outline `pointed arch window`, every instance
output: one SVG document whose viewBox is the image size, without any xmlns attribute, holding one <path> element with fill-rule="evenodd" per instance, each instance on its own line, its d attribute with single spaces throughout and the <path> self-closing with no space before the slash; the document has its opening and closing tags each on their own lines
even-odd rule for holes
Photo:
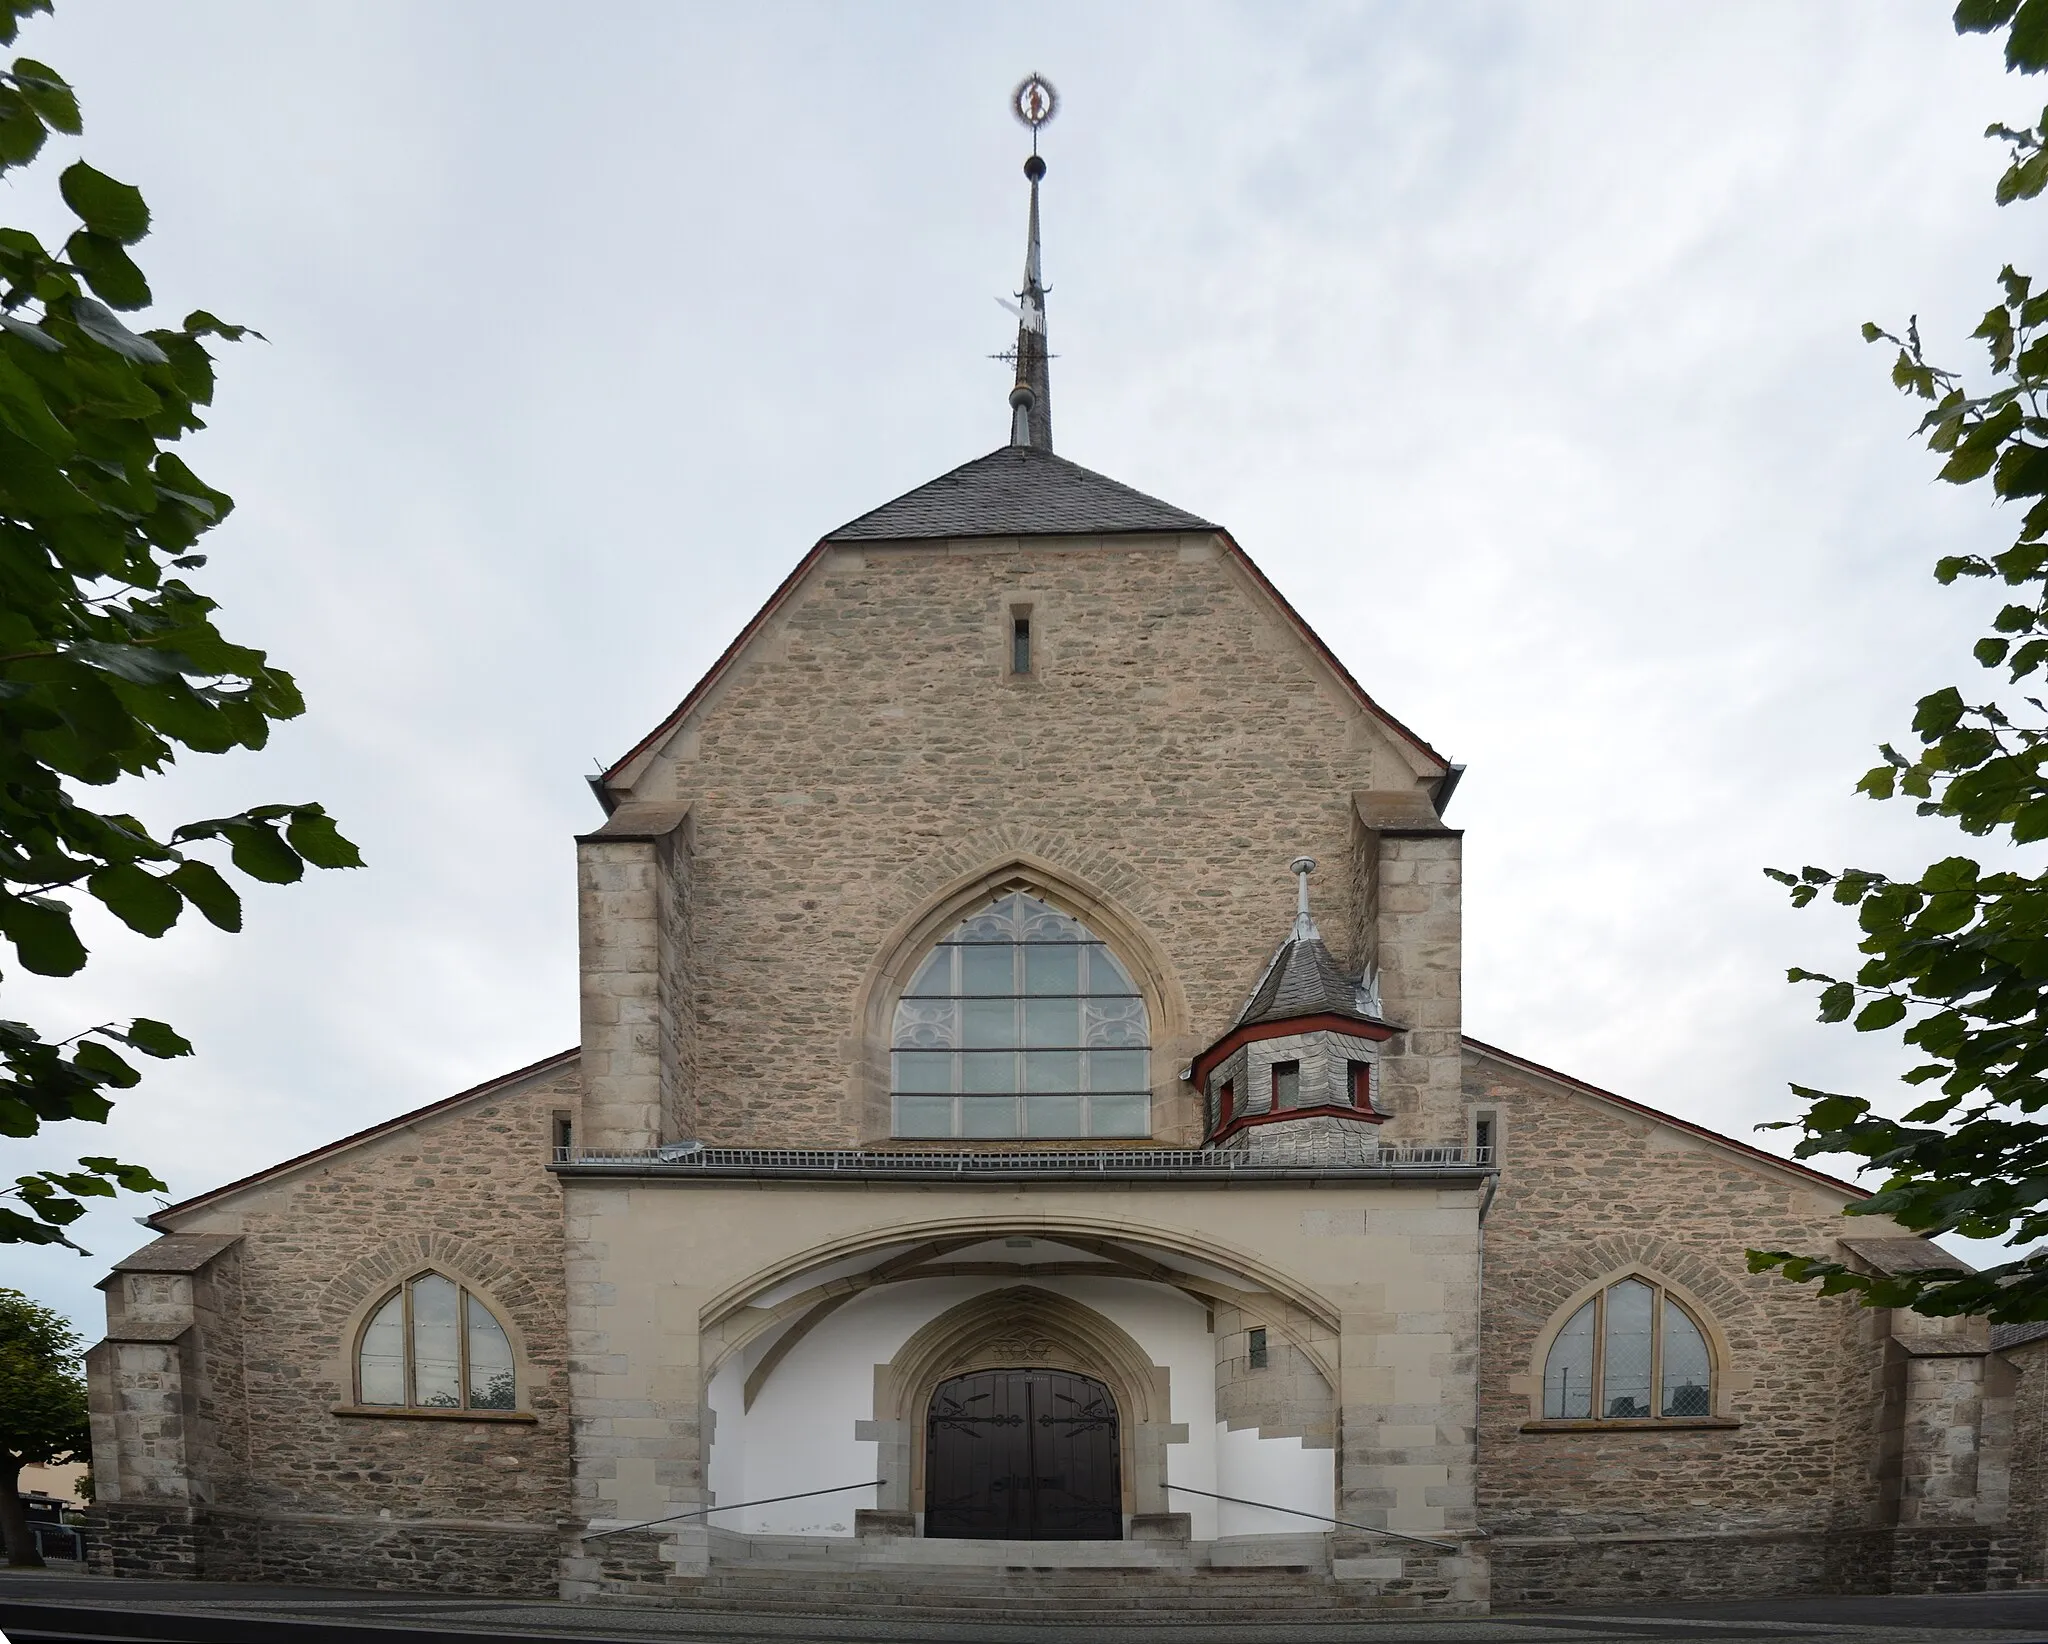
<svg viewBox="0 0 2048 1644">
<path fill-rule="evenodd" d="M 1712 1361 L 1705 1334 L 1691 1313 L 1659 1284 L 1633 1276 L 1609 1286 L 1578 1308 L 1555 1337 L 1546 1356 L 1543 1384 L 1543 1414 L 1546 1419 L 1597 1419 L 1704 1418 L 1712 1415 Z"/>
<path fill-rule="evenodd" d="M 374 1310 L 362 1331 L 357 1352 L 358 1403 L 363 1406 L 510 1411 L 516 1407 L 516 1370 L 509 1337 L 489 1307 L 465 1287 L 438 1273 L 425 1271 L 400 1285 Z"/>
<path fill-rule="evenodd" d="M 891 1045 L 894 1134 L 901 1137 L 1002 1138 L 1130 1138 L 1150 1134 L 1149 1020 L 1145 1002 L 1130 974 L 1105 943 L 1081 922 L 1023 891 L 1010 891 L 954 927 L 924 960 L 896 1006 Z"/>
</svg>

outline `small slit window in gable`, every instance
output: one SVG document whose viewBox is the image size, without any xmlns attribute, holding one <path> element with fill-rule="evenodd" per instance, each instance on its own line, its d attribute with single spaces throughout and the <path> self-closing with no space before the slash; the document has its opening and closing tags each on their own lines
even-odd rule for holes
<svg viewBox="0 0 2048 1644">
<path fill-rule="evenodd" d="M 1373 1106 L 1370 1079 L 1371 1065 L 1368 1061 L 1352 1060 L 1347 1063 L 1348 1079 L 1348 1097 L 1351 1105 L 1362 1110 L 1370 1110 Z"/>
<path fill-rule="evenodd" d="M 1254 1327 L 1247 1332 L 1247 1366 L 1252 1369 L 1263 1369 L 1269 1366 L 1269 1352 L 1267 1330 L 1263 1327 Z"/>
<path fill-rule="evenodd" d="M 1013 676 L 1029 676 L 1033 673 L 1031 607 L 1027 605 L 1011 607 L 1010 624 L 1010 671 Z"/>
</svg>

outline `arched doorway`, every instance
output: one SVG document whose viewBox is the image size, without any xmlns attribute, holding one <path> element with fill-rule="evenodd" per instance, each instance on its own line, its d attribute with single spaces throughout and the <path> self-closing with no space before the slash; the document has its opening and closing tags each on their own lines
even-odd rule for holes
<svg viewBox="0 0 2048 1644">
<path fill-rule="evenodd" d="M 954 1377 L 937 1385 L 929 1408 L 926 1451 L 925 1534 L 932 1537 L 1010 1539 L 1122 1539 L 1123 1526 L 1118 1411 L 1107 1385 L 1076 1373 L 1043 1369 L 990 1369 Z"/>
</svg>

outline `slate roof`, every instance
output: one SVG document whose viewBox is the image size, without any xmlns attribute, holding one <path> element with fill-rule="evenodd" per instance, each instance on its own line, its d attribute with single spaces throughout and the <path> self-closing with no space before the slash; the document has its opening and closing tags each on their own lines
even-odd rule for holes
<svg viewBox="0 0 2048 1644">
<path fill-rule="evenodd" d="M 1842 1238 L 1841 1243 L 1884 1275 L 1899 1275 L 1920 1272 L 1972 1272 L 1972 1266 L 1925 1239 L 1914 1237 L 1892 1238 L 1856 1238 Z"/>
<path fill-rule="evenodd" d="M 828 533 L 826 542 L 1001 536 L 1200 531 L 1219 529 L 1213 524 L 1045 450 L 1029 446 L 1005 446 L 945 474 Z"/>
<path fill-rule="evenodd" d="M 1991 1333 L 1991 1345 L 1994 1351 L 2001 1351 L 2048 1337 L 2048 1321 L 2029 1321 L 2018 1323 L 1993 1325 Z"/>
<path fill-rule="evenodd" d="M 242 1238 L 238 1234 L 172 1233 L 113 1263 L 113 1271 L 164 1274 L 194 1273 Z"/>
<path fill-rule="evenodd" d="M 1238 1027 L 1319 1014 L 1337 1014 L 1363 1021 L 1379 1020 L 1359 1008 L 1355 981 L 1345 976 L 1321 939 L 1290 936 L 1281 946 L 1234 1026 Z"/>
</svg>

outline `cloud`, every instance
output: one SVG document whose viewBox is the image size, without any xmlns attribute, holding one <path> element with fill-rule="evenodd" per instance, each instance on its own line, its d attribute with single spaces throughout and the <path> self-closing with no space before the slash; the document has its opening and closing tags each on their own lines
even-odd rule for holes
<svg viewBox="0 0 2048 1644">
<path fill-rule="evenodd" d="M 1734 1134 L 1787 1109 L 1784 1084 L 1885 1081 L 1890 1048 L 1816 1026 L 1783 968 L 1843 953 L 1840 922 L 1786 911 L 1764 864 L 1915 861 L 1944 848 L 1938 833 L 1850 794 L 1876 740 L 1902 732 L 1917 694 L 1963 674 L 1982 600 L 1931 587 L 1934 555 L 1999 540 L 1980 499 L 1939 488 L 1859 323 L 1915 313 L 1951 358 L 2031 219 L 1990 205 L 1999 156 L 1975 134 L 2030 107 L 1985 41 L 1955 41 L 1937 8 L 1896 3 L 1119 7 L 1041 4 L 1032 17 L 953 6 L 545 9 L 533 3 L 315 8 L 194 0 L 69 7 L 25 42 L 80 86 L 94 163 L 145 188 L 160 224 L 144 259 L 169 309 L 202 304 L 270 335 L 230 352 L 199 468 L 241 500 L 208 572 L 229 624 L 299 672 L 312 710 L 260 757 L 190 763 L 146 798 L 167 818 L 270 798 L 321 798 L 365 846 L 369 869 L 251 896 L 246 935 L 183 930 L 154 945 L 110 930 L 82 979 L 10 987 L 11 1007 L 54 1025 L 142 1011 L 179 1022 L 201 1051 L 121 1104 L 109 1136 L 59 1129 L 40 1158 L 111 1144 L 191 1193 L 570 1044 L 576 1031 L 569 835 L 594 817 L 580 777 L 659 719 L 822 531 L 999 442 L 1007 425 L 999 312 L 1022 255 L 1021 140 L 1002 99 L 1034 65 L 1062 86 L 1044 209 L 1061 450 L 1231 527 L 1384 704 L 1471 768 L 1453 817 L 1469 830 L 1467 1024 L 1487 1040 Z M 95 1260 L 15 1252 L 9 1273 L 97 1331 L 91 1280 L 140 1237 L 127 1202 L 86 1224 Z M 8 220 L 50 221 L 48 189 L 17 187 Z"/>
</svg>

